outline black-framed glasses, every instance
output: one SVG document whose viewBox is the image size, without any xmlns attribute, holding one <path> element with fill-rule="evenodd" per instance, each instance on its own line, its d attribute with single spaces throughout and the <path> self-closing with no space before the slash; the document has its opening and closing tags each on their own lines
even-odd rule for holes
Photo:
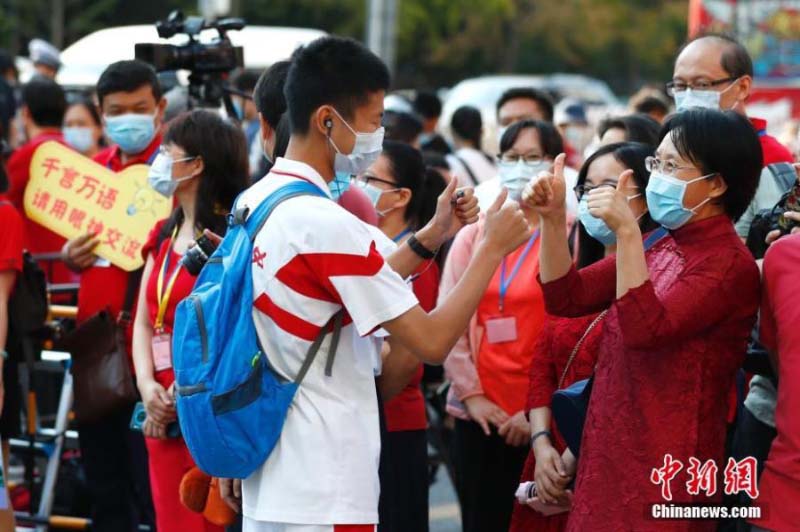
<svg viewBox="0 0 800 532">
<path fill-rule="evenodd" d="M 700 80 L 689 83 L 679 80 L 674 80 L 666 83 L 667 94 L 674 97 L 675 93 L 683 92 L 689 89 L 696 91 L 700 91 L 711 90 L 715 87 L 725 83 L 729 83 L 735 81 L 740 78 L 731 76 L 730 77 L 714 80 Z"/>
<path fill-rule="evenodd" d="M 370 174 L 364 174 L 357 176 L 354 180 L 357 184 L 366 185 L 373 181 L 385 184 L 397 188 L 398 184 L 394 182 L 386 180 Z"/>
</svg>

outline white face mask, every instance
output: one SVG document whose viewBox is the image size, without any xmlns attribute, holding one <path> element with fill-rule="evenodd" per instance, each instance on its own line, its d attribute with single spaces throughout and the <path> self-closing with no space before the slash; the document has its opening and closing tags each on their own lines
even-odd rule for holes
<svg viewBox="0 0 800 532">
<path fill-rule="evenodd" d="M 707 90 L 695 90 L 688 88 L 684 91 L 676 92 L 674 96 L 677 111 L 682 111 L 693 108 L 704 108 L 716 110 L 721 110 L 720 97 L 737 83 L 738 79 L 732 82 L 728 87 L 721 91 Z"/>
<path fill-rule="evenodd" d="M 534 164 L 526 163 L 520 158 L 517 162 L 507 163 L 499 162 L 499 176 L 501 185 L 507 189 L 509 194 L 509 199 L 520 202 L 524 188 L 531 179 L 549 168 L 550 163 L 544 160 Z"/>
<path fill-rule="evenodd" d="M 164 196 L 168 198 L 172 196 L 180 183 L 196 177 L 193 175 L 177 178 L 173 178 L 172 173 L 173 163 L 192 160 L 196 157 L 187 157 L 174 160 L 169 154 L 163 153 L 159 153 L 154 160 L 149 169 L 148 176 L 148 182 L 152 188 Z"/>
<path fill-rule="evenodd" d="M 351 154 L 344 154 L 336 145 L 330 136 L 327 138 L 336 151 L 334 163 L 334 171 L 351 175 L 359 175 L 366 171 L 378 158 L 382 151 L 385 130 L 382 126 L 370 133 L 364 133 L 356 132 L 341 116 L 334 108 L 334 112 L 345 125 L 353 134 L 356 140 Z"/>
</svg>

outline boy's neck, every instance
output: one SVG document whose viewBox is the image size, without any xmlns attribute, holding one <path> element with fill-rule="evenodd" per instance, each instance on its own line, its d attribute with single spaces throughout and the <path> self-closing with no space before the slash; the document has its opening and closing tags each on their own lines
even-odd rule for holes
<svg viewBox="0 0 800 532">
<path fill-rule="evenodd" d="M 312 167 L 327 182 L 331 182 L 334 178 L 334 171 L 330 162 L 329 153 L 332 148 L 326 141 L 324 145 L 312 139 L 310 135 L 305 137 L 301 137 L 293 135 L 290 140 L 284 157 L 288 159 L 302 162 Z"/>
</svg>

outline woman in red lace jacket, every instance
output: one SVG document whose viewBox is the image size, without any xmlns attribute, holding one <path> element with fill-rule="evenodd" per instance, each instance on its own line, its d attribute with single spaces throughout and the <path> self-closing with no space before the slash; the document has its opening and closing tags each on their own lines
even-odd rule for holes
<svg viewBox="0 0 800 532">
<path fill-rule="evenodd" d="M 687 483 L 691 457 L 701 464 L 714 463 L 722 471 L 728 392 L 741 363 L 759 303 L 759 273 L 753 259 L 734 231 L 733 223 L 744 211 L 755 193 L 762 164 L 758 135 L 746 119 L 734 112 L 693 109 L 675 115 L 665 124 L 656 157 L 647 161 L 652 174 L 646 190 L 648 208 L 653 219 L 671 231 L 645 255 L 641 232 L 623 193 L 604 188 L 589 192 L 587 202 L 590 213 L 604 220 L 617 237 L 617 254 L 580 271 L 573 267 L 564 237 L 564 184 L 560 160 L 551 175 L 536 180 L 526 198 L 542 217 L 541 278 L 548 313 L 566 317 L 585 316 L 609 308 L 605 316 L 592 393 L 584 428 L 574 498 L 567 531 L 676 531 L 715 530 L 715 521 L 659 521 L 650 517 L 654 503 L 706 503 L 720 500 L 721 487 L 712 494 Z"/>
<path fill-rule="evenodd" d="M 538 486 L 548 482 L 550 477 L 558 478 L 558 468 L 562 461 L 573 459 L 569 454 L 563 458 L 566 446 L 551 420 L 551 400 L 553 392 L 590 376 L 595 364 L 602 328 L 601 313 L 579 318 L 560 318 L 549 316 L 535 346 L 531 363 L 529 392 L 526 410 L 530 416 L 532 434 L 540 434 L 530 451 L 520 481 L 536 481 Z M 579 226 L 577 268 L 587 267 L 615 251 L 614 235 L 604 228 L 597 233 L 598 223 L 587 218 L 585 211 L 586 192 L 601 186 L 617 187 L 630 198 L 630 206 L 638 220 L 643 234 L 657 228 L 649 216 L 644 195 L 649 175 L 645 167 L 645 158 L 654 154 L 654 148 L 640 143 L 618 143 L 603 146 L 585 161 L 579 173 L 575 192 L 582 207 L 580 211 L 588 227 L 596 236 L 590 235 L 583 223 Z M 546 516 L 525 505 L 517 504 L 514 508 L 510 532 L 553 532 L 565 530 L 568 513 Z M 634 172 L 618 183 L 618 176 L 629 169 Z"/>
</svg>

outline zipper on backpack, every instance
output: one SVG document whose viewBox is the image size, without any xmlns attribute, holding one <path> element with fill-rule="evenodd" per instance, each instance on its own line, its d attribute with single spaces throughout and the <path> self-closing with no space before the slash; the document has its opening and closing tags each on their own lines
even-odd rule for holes
<svg viewBox="0 0 800 532">
<path fill-rule="evenodd" d="M 206 363 L 208 359 L 208 341 L 205 321 L 201 303 L 198 296 L 190 296 L 197 316 L 198 324 L 198 328 L 200 333 L 202 352 L 202 362 Z"/>
</svg>

